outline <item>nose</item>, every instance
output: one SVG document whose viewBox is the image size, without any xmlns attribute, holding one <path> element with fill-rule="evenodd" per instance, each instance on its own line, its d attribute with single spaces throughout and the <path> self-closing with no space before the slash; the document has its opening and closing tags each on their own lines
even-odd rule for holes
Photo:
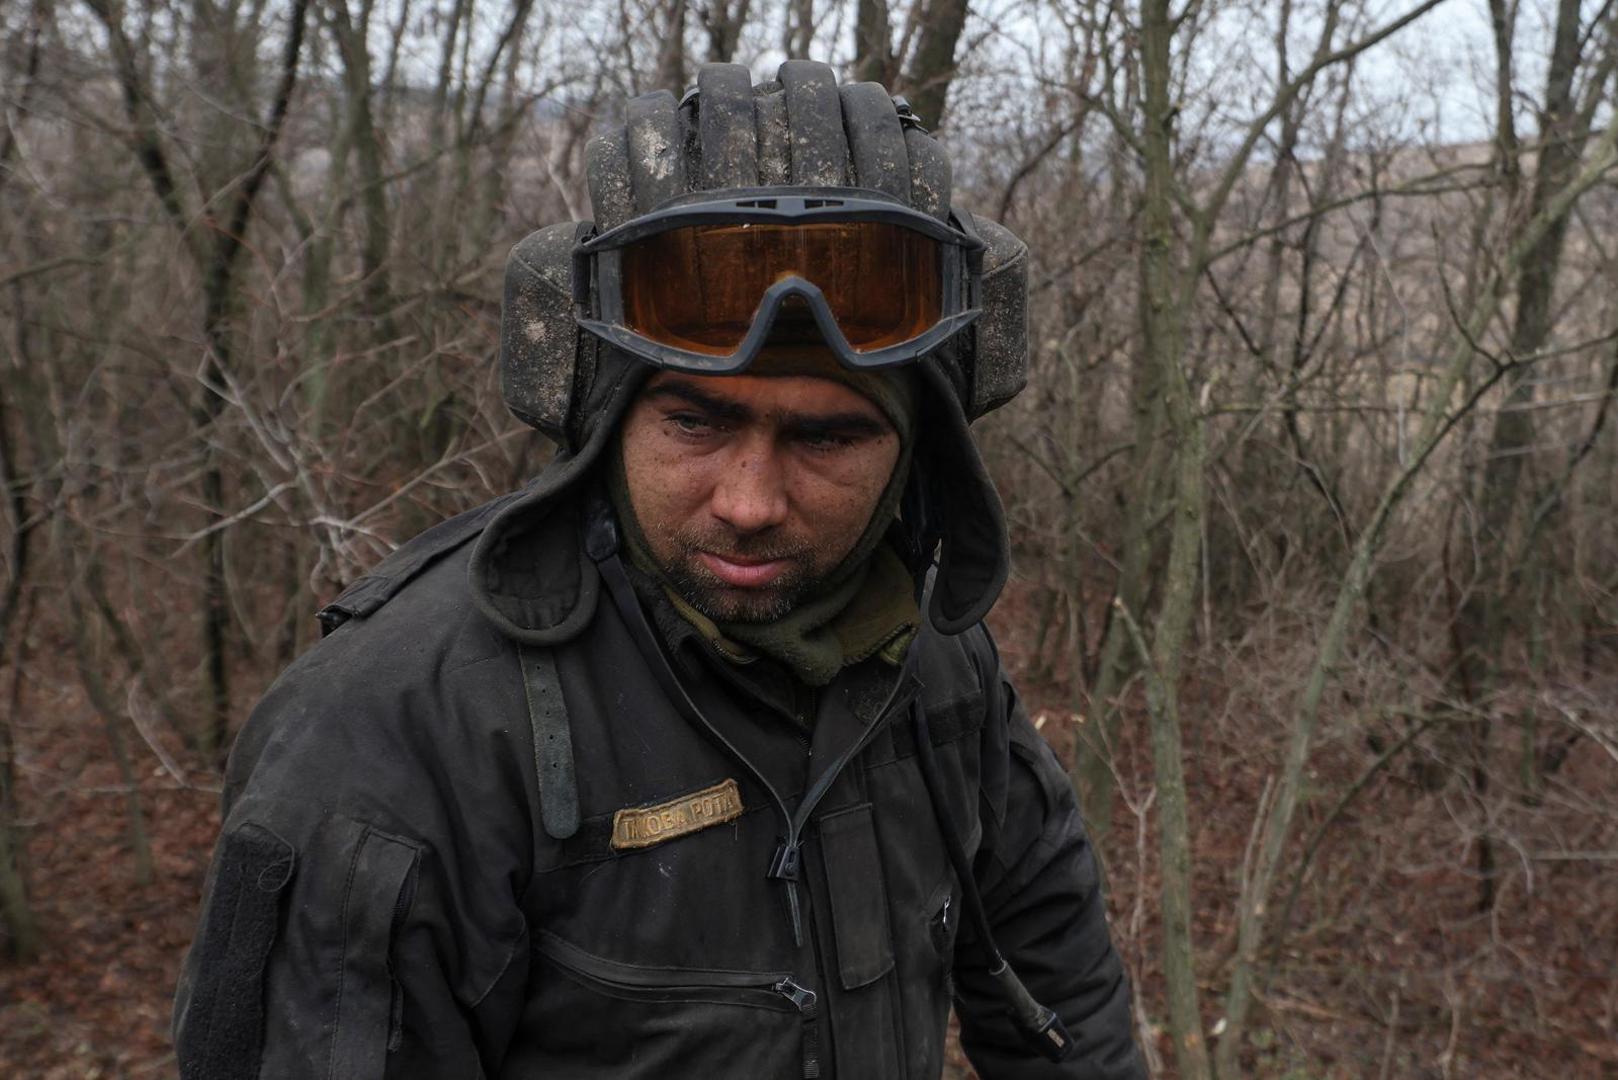
<svg viewBox="0 0 1618 1080">
<path fill-rule="evenodd" d="M 770 438 L 754 437 L 743 440 L 722 470 L 711 497 L 710 508 L 713 515 L 740 534 L 754 534 L 784 523 L 788 513 L 788 502 L 783 464 Z"/>
</svg>

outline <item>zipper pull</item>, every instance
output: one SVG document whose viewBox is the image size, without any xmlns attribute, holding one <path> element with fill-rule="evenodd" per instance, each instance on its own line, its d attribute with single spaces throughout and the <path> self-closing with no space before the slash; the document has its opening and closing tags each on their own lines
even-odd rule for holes
<svg viewBox="0 0 1618 1080">
<path fill-rule="evenodd" d="M 952 897 L 946 895 L 940 909 L 932 920 L 931 929 L 932 942 L 937 952 L 947 961 L 950 958 L 945 955 L 949 940 L 952 927 Z"/>
<path fill-rule="evenodd" d="M 796 882 L 800 879 L 801 846 L 793 840 L 782 840 L 774 854 L 767 872 L 767 878 Z"/>
<path fill-rule="evenodd" d="M 782 979 L 773 986 L 774 991 L 786 997 L 806 1016 L 814 1016 L 819 996 L 813 991 L 797 983 L 790 976 Z"/>
<path fill-rule="evenodd" d="M 773 989 L 789 999 L 799 1011 L 802 1022 L 802 1075 L 805 1080 L 817 1080 L 821 1075 L 819 1056 L 819 1034 L 816 1016 L 818 996 L 815 992 L 797 983 L 789 976 L 774 984 Z"/>
</svg>

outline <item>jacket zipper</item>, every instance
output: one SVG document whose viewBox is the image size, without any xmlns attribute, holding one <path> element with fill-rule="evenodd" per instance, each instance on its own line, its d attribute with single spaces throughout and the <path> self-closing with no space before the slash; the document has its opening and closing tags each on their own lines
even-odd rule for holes
<svg viewBox="0 0 1618 1080">
<path fill-rule="evenodd" d="M 590 953 L 548 931 L 542 931 L 534 948 L 545 959 L 594 981 L 619 989 L 636 990 L 708 990 L 713 989 L 785 993 L 781 986 L 792 983 L 790 973 L 700 969 L 650 968 L 620 963 Z"/>
<path fill-rule="evenodd" d="M 848 764 L 865 748 L 893 714 L 908 705 L 919 688 L 919 684 L 910 674 L 907 665 L 901 672 L 883 705 L 859 737 L 818 776 L 805 793 L 795 814 L 787 818 L 787 836 L 782 840 L 773 857 L 767 876 L 786 882 L 790 915 L 796 944 L 802 945 L 800 906 L 796 888 L 801 876 L 801 836 L 812 813 Z"/>
<path fill-rule="evenodd" d="M 402 1044 L 404 995 L 402 984 L 394 970 L 392 952 L 414 901 L 416 890 L 415 867 L 411 868 L 396 898 L 390 921 L 389 934 L 389 948 L 387 964 L 390 992 L 388 1036 L 386 1046 L 390 1053 L 397 1051 Z"/>
<path fill-rule="evenodd" d="M 611 551 L 592 555 L 620 614 L 654 676 L 680 712 L 706 732 L 726 753 L 743 766 L 769 795 L 787 830 L 770 862 L 766 876 L 784 883 L 790 924 L 796 946 L 803 945 L 801 901 L 797 890 L 801 875 L 801 835 L 808 818 L 846 766 L 886 724 L 894 711 L 909 704 L 920 684 L 911 673 L 910 661 L 906 661 L 880 710 L 861 736 L 820 774 L 805 793 L 796 814 L 789 813 L 784 799 L 758 768 L 707 718 L 676 674 L 634 592 L 616 550 L 616 536 L 614 532 Z"/>
<path fill-rule="evenodd" d="M 815 992 L 798 984 L 789 977 L 780 980 L 772 989 L 788 998 L 798 1009 L 802 1024 L 802 1060 L 804 1080 L 815 1080 L 820 1076 L 819 1043 L 818 998 Z"/>
<path fill-rule="evenodd" d="M 535 948 L 546 959 L 589 980 L 612 988 L 632 990 L 703 991 L 715 990 L 776 995 L 796 1010 L 800 1017 L 802 1072 L 803 1080 L 816 1080 L 820 1075 L 818 994 L 798 983 L 790 974 L 702 969 L 679 970 L 638 968 L 613 962 L 587 952 L 553 934 L 543 931 Z"/>
<path fill-rule="evenodd" d="M 818 776 L 806 792 L 795 815 L 788 811 L 784 799 L 759 769 L 705 716 L 675 673 L 630 585 L 617 553 L 615 532 L 610 549 L 597 553 L 589 536 L 586 545 L 597 565 L 620 614 L 653 674 L 677 708 L 702 729 L 752 776 L 769 795 L 787 830 L 772 859 L 766 876 L 784 881 L 789 919 L 796 947 L 803 944 L 801 901 L 797 889 L 801 874 L 801 833 L 810 816 L 846 766 L 862 751 L 898 710 L 908 707 L 922 686 L 913 673 L 908 656 L 886 700 L 861 735 Z M 784 975 L 772 988 L 796 1005 L 803 1022 L 803 1076 L 807 1080 L 820 1077 L 818 995 Z"/>
</svg>

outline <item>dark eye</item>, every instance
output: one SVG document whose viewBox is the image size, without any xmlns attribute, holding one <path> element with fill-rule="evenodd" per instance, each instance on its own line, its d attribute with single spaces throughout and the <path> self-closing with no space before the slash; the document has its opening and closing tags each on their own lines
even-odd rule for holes
<svg viewBox="0 0 1618 1080">
<path fill-rule="evenodd" d="M 667 421 L 673 425 L 679 433 L 686 435 L 705 435 L 715 431 L 717 427 L 713 422 L 703 415 L 691 413 L 675 413 L 668 416 Z"/>
</svg>

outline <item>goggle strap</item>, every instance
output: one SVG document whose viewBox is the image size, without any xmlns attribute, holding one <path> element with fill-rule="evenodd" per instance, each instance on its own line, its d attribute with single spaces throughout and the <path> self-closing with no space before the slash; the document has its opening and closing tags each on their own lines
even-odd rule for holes
<svg viewBox="0 0 1618 1080">
<path fill-rule="evenodd" d="M 771 223 L 787 225 L 809 224 L 820 220 L 833 221 L 873 220 L 911 229 L 943 243 L 980 249 L 982 240 L 958 227 L 889 197 L 859 189 L 807 185 L 740 189 L 732 197 L 691 200 L 679 199 L 588 238 L 592 253 L 629 244 L 658 233 L 702 224 Z M 959 216 L 952 211 L 951 220 Z"/>
<path fill-rule="evenodd" d="M 977 229 L 975 221 L 970 211 L 952 206 L 950 217 L 957 228 L 974 242 L 964 248 L 968 269 L 974 278 L 980 277 L 982 272 L 983 259 L 986 246 Z"/>
<path fill-rule="evenodd" d="M 582 249 L 584 243 L 597 232 L 593 221 L 576 222 L 572 252 L 572 300 L 576 309 L 588 313 L 592 288 L 592 255 Z"/>
</svg>

